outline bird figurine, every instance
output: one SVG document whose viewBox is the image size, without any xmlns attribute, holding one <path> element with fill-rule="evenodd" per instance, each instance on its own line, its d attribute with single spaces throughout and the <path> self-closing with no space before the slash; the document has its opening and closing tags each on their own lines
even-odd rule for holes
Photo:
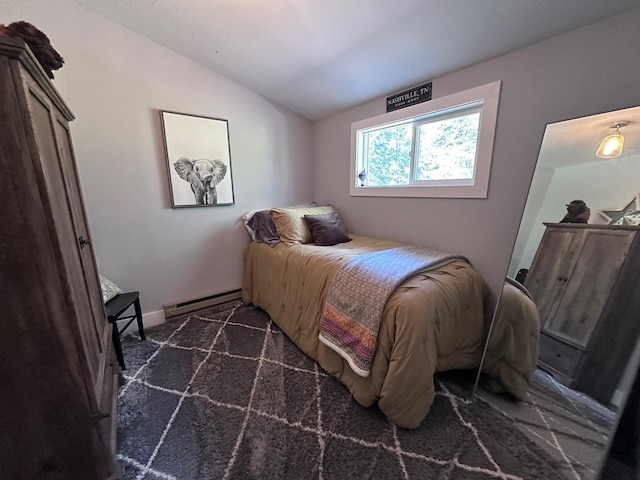
<svg viewBox="0 0 640 480">
<path fill-rule="evenodd" d="M 60 54 L 53 48 L 47 35 L 31 24 L 25 21 L 19 21 L 6 25 L 0 24 L 0 36 L 5 36 L 21 38 L 25 41 L 44 70 L 50 79 L 54 78 L 52 71 L 61 68 L 64 64 L 64 60 Z"/>
<path fill-rule="evenodd" d="M 366 170 L 362 170 L 358 175 L 358 177 L 360 181 L 360 186 L 363 187 L 365 186 L 365 182 L 366 176 L 367 175 Z"/>
</svg>

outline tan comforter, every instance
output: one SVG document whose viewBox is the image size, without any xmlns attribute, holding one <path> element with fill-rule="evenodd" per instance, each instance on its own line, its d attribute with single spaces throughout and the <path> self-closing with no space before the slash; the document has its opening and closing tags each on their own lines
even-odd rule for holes
<svg viewBox="0 0 640 480">
<path fill-rule="evenodd" d="M 336 377 L 346 385 L 358 403 L 368 407 L 376 402 L 391 422 L 406 428 L 417 428 L 426 416 L 434 399 L 434 372 L 478 367 L 484 343 L 483 301 L 487 291 L 484 281 L 468 263 L 457 261 L 431 271 L 421 273 L 404 282 L 392 295 L 386 305 L 378 339 L 378 346 L 369 377 L 361 377 L 355 374 L 341 357 L 318 340 L 320 317 L 330 281 L 339 267 L 356 254 L 398 247 L 398 243 L 351 234 L 352 241 L 331 247 L 304 245 L 286 246 L 282 243 L 273 248 L 265 244 L 252 242 L 245 252 L 245 266 L 242 295 L 244 300 L 264 309 L 278 326 L 308 355 L 319 362 L 323 369 Z"/>
<path fill-rule="evenodd" d="M 529 384 L 535 370 L 539 351 L 539 317 L 537 307 L 523 288 L 514 281 L 508 278 L 504 285 L 495 316 L 486 354 L 482 367 L 482 371 L 491 377 L 486 386 L 494 391 L 499 392 L 507 391 L 520 400 L 525 400 Z"/>
</svg>

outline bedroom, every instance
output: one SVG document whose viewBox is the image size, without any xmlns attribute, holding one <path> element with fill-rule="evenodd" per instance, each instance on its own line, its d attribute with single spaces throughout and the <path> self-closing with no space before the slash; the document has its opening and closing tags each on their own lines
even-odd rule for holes
<svg viewBox="0 0 640 480">
<path fill-rule="evenodd" d="M 455 250 L 469 256 L 495 293 L 499 289 L 507 266 L 546 123 L 637 105 L 639 96 L 637 50 L 640 13 L 636 10 L 434 79 L 434 95 L 442 96 L 499 79 L 503 84 L 489 195 L 485 200 L 349 198 L 347 180 L 335 182 L 336 172 L 347 179 L 350 123 L 380 113 L 384 96 L 313 122 L 143 37 L 72 2 L 8 2 L 3 4 L 3 21 L 27 19 L 47 33 L 67 62 L 53 81 L 78 119 L 71 124 L 75 151 L 100 271 L 127 290 L 141 290 L 147 326 L 163 322 L 162 306 L 173 301 L 239 288 L 242 275 L 242 252 L 248 240 L 238 217 L 255 208 L 290 205 L 313 200 L 337 205 L 351 231 L 385 238 L 391 230 L 398 241 Z M 229 119 L 236 205 L 211 209 L 170 209 L 161 131 L 157 111 L 161 109 L 215 116 Z M 616 52 L 608 70 L 601 66 Z"/>
</svg>

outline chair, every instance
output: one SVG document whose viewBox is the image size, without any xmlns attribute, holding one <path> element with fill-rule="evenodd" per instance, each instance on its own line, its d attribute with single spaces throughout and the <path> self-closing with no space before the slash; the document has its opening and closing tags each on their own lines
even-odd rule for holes
<svg viewBox="0 0 640 480">
<path fill-rule="evenodd" d="M 118 362 L 122 369 L 126 369 L 121 346 L 120 336 L 133 321 L 137 320 L 138 329 L 141 340 L 146 340 L 143 326 L 141 309 L 139 301 L 139 292 L 120 293 L 105 303 L 105 308 L 108 320 L 112 325 L 112 337 Z M 124 316 L 123 315 L 133 304 L 136 314 Z M 122 329 L 118 329 L 117 321 L 129 320 Z"/>
<path fill-rule="evenodd" d="M 524 285 L 529 270 L 525 268 L 518 270 L 515 280 L 522 285 Z"/>
</svg>

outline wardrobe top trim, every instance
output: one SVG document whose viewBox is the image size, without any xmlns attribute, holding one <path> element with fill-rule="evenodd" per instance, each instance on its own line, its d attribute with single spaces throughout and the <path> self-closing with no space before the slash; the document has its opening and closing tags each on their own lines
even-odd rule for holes
<svg viewBox="0 0 640 480">
<path fill-rule="evenodd" d="M 60 110 L 68 121 L 72 121 L 75 117 L 47 76 L 45 72 L 24 40 L 17 38 L 4 36 L 0 36 L 0 55 L 10 58 L 17 59 Z"/>
</svg>

